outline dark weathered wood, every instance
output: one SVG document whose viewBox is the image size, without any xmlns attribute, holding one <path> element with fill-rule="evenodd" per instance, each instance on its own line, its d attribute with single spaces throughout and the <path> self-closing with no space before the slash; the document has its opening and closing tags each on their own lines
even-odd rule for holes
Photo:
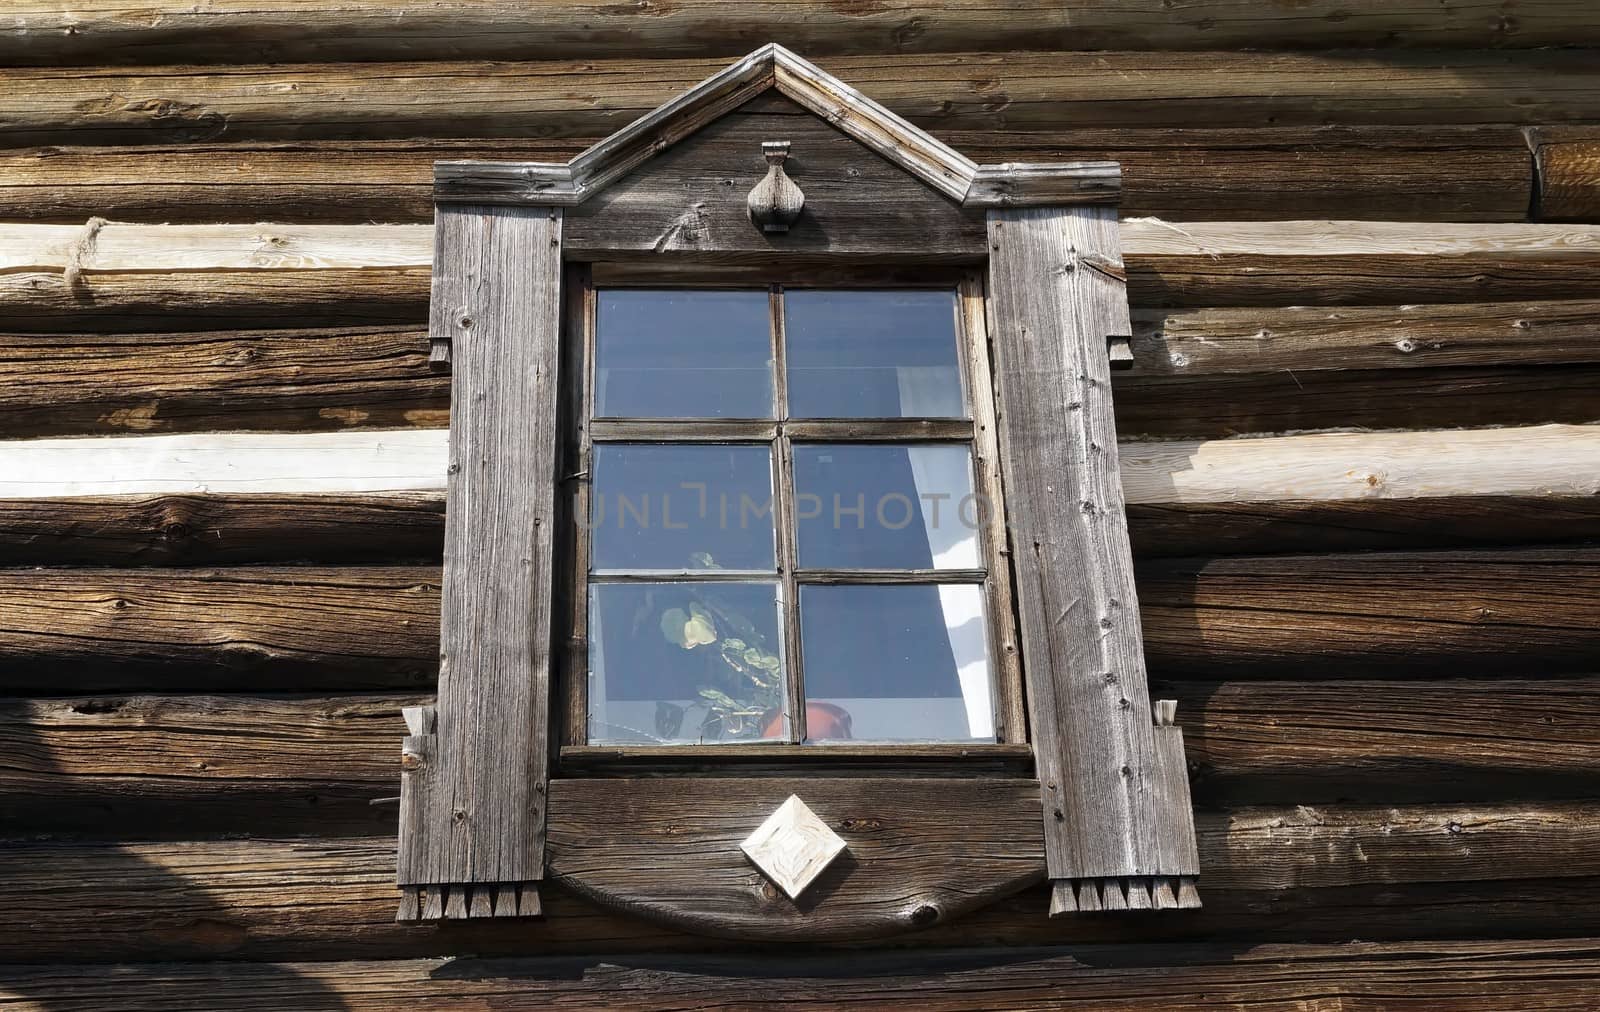
<svg viewBox="0 0 1600 1012">
<path fill-rule="evenodd" d="M 203 332 L 151 335 L 0 335 L 0 411 L 6 412 L 8 437 L 79 434 L 97 430 L 128 433 L 221 429 L 312 429 L 446 424 L 450 381 L 428 369 L 426 335 L 413 329 L 348 329 Z"/>
<path fill-rule="evenodd" d="M 984 0 L 937 3 L 895 0 L 856 10 L 822 2 L 746 4 L 732 10 L 703 2 L 644 9 L 565 0 L 519 3 L 507 0 L 417 9 L 394 0 L 290 2 L 139 3 L 111 0 L 65 8 L 45 0 L 18 0 L 0 34 L 0 63 L 43 65 L 143 64 L 178 60 L 200 62 L 426 59 L 562 59 L 631 56 L 738 56 L 771 37 L 803 53 L 816 55 L 922 53 L 969 49 L 1176 49 L 1377 47 L 1499 48 L 1586 45 L 1600 43 L 1600 20 L 1577 0 L 1537 0 L 1510 7 L 1496 0 L 1480 0 L 1448 7 L 1408 6 L 1370 0 L 1348 3 L 1320 0 L 1290 9 L 1264 8 L 1247 0 L 1229 0 L 1196 8 L 1176 7 L 1153 0 L 1100 0 L 1066 9 L 1042 0 L 1000 5 Z"/>
<path fill-rule="evenodd" d="M 1452 549 L 1539 543 L 1600 541 L 1600 496 L 1483 496 L 1463 497 L 1186 504 L 1133 504 L 1128 507 L 1129 524 L 1135 557 L 1143 557 L 1394 550 Z"/>
<path fill-rule="evenodd" d="M 712 1012 L 750 1008 L 753 982 L 760 981 L 766 1008 L 875 1005 L 906 1001 L 928 1010 L 1058 1009 L 1064 993 L 1102 1007 L 1158 1007 L 1175 1012 L 1210 1012 L 1220 1006 L 1282 1012 L 1334 1009 L 1394 1008 L 1394 998 L 1467 1012 L 1561 1012 L 1586 1005 L 1600 979 L 1600 947 L 1588 940 L 1565 939 L 1546 942 L 1486 941 L 1336 945 L 1081 945 L 1071 949 L 979 950 L 812 955 L 537 957 L 463 960 L 444 966 L 435 960 L 280 963 L 186 963 L 97 968 L 66 965 L 21 967 L 8 972 L 9 991 L 34 1008 L 93 1011 L 111 1004 L 135 1012 L 246 1007 L 255 1004 L 310 1010 L 454 1009 L 480 1006 L 506 1010 L 657 1009 L 667 1000 Z"/>
<path fill-rule="evenodd" d="M 602 905 L 694 932 L 738 939 L 808 940 L 870 938 L 927 928 L 950 920 L 1038 882 L 1043 874 L 1038 783 L 1030 779 L 810 778 L 581 779 L 552 781 L 550 803 L 550 874 L 558 883 Z M 739 844 L 791 795 L 796 795 L 846 842 L 846 850 L 795 901 L 788 898 L 741 852 Z M 663 861 L 663 841 L 671 839 L 672 858 Z"/>
<path fill-rule="evenodd" d="M 1042 887 L 898 941 L 919 947 L 1202 938 L 1225 931 L 1231 940 L 1457 937 L 1499 933 L 1538 936 L 1595 930 L 1600 858 L 1593 801 L 1568 804 L 1435 805 L 1398 807 L 1292 806 L 1201 813 L 1199 832 L 1207 906 L 1202 912 L 1046 920 Z M 98 843 L 15 841 L 0 845 L 11 910 L 30 930 L 0 934 L 0 957 L 7 962 L 96 962 L 163 959 L 390 958 L 442 955 L 615 952 L 738 948 L 739 942 L 678 933 L 580 900 L 561 888 L 547 887 L 545 923 L 450 924 L 436 932 L 395 925 L 392 838 L 334 838 Z M 688 866 L 716 865 L 716 855 L 685 850 Z M 939 846 L 952 847 L 973 827 L 952 827 Z M 890 819 L 880 832 L 891 837 L 900 823 Z"/>
<path fill-rule="evenodd" d="M 461 204 L 439 212 L 430 335 L 452 340 L 453 374 L 449 479 L 441 600 L 439 697 L 436 735 L 428 738 L 434 761 L 406 770 L 403 788 L 399 880 L 402 885 L 516 884 L 525 892 L 544 877 L 544 826 L 549 754 L 556 472 L 563 222 L 559 209 L 477 208 Z"/>
<path fill-rule="evenodd" d="M 1126 440 L 1216 439 L 1245 434 L 1268 434 L 1326 429 L 1446 429 L 1460 427 L 1520 426 L 1553 423 L 1586 424 L 1600 420 L 1600 365 L 1332 371 L 1284 368 L 1269 372 L 1199 377 L 1113 375 L 1118 433 Z"/>
<path fill-rule="evenodd" d="M 1266 556 L 1148 561 L 1136 572 L 1148 665 L 1163 676 L 1365 677 L 1383 675 L 1591 672 L 1600 654 L 1600 556 L 1591 546 L 1565 548 Z M 13 692 L 60 692 L 63 666 L 73 673 L 69 691 L 194 688 L 301 690 L 412 686 L 427 681 L 437 645 L 439 569 L 435 567 L 245 568 L 214 570 L 0 570 L 0 685 Z M 1264 524 L 1289 547 L 1321 542 L 1319 531 L 1354 527 L 1355 546 L 1397 538 L 1461 517 L 1464 538 L 1492 543 L 1509 514 L 1511 538 L 1592 538 L 1599 506 L 1587 499 L 1472 504 L 1473 500 L 1424 501 L 1410 513 L 1408 501 L 1336 504 L 1244 504 L 1141 508 L 1142 517 L 1161 517 L 1156 554 L 1166 554 L 1215 539 L 1227 550 L 1246 549 Z M 340 544 L 345 529 L 369 522 L 370 507 L 352 507 L 343 515 L 312 514 L 311 543 L 379 553 L 388 539 Z M 67 535 L 107 514 L 68 512 Z M 269 555 L 271 527 L 263 527 L 248 550 Z M 28 523 L 9 538 L 25 550 L 38 527 Z M 276 552 L 303 551 L 287 532 Z M 1458 536 L 1445 529 L 1430 536 L 1445 544 Z M 123 521 L 140 531 L 142 511 Z M 437 503 L 418 504 L 432 513 L 437 533 Z M 1371 666 L 1381 644 L 1381 668 Z"/>
<path fill-rule="evenodd" d="M 159 685 L 180 688 L 254 685 L 259 688 L 338 689 L 432 685 L 439 623 L 439 571 L 435 568 L 273 568 L 190 570 L 0 570 L 0 685 L 6 690 L 77 691 Z"/>
<path fill-rule="evenodd" d="M 7 410 L 10 437 L 261 429 L 306 431 L 443 424 L 448 408 L 448 376 L 428 367 L 426 339 L 419 331 L 363 328 L 148 335 L 0 335 L 0 406 Z M 1198 332 L 1160 350 L 1148 333 L 1132 372 L 1113 372 L 1119 434 L 1124 438 L 1199 438 L 1324 428 L 1414 428 L 1592 422 L 1600 419 L 1600 402 L 1593 395 L 1600 373 L 1596 365 L 1346 369 L 1337 365 L 1341 340 L 1310 339 L 1296 348 L 1263 348 L 1258 371 L 1246 337 L 1231 342 L 1225 333 L 1193 366 L 1163 367 L 1181 348 L 1208 349 L 1212 340 Z M 967 438 L 971 423 L 837 423 L 791 424 L 790 435 L 831 439 Z M 693 425 L 607 421 L 596 426 L 596 438 L 771 439 L 772 423 Z M 1588 358 L 1600 344 L 1572 339 L 1527 347 L 1528 358 Z M 1295 310 L 1237 310 L 1229 313 L 1265 324 Z M 1468 357 L 1517 363 L 1523 350 L 1507 349 Z M 1393 365 L 1406 366 L 1417 360 L 1396 354 Z M 1352 353 L 1352 367 L 1366 357 Z"/>
<path fill-rule="evenodd" d="M 1484 551 L 1347 554 L 1166 561 L 1141 564 L 1138 575 L 1150 667 L 1165 677 L 1190 674 L 1208 677 L 1225 669 L 1235 678 L 1255 671 L 1277 678 L 1292 671 L 1301 677 L 1366 677 L 1379 657 L 1382 673 L 1491 674 L 1532 666 L 1549 673 L 1594 671 L 1600 662 L 1600 549 L 1582 547 L 1501 552 Z"/>
<path fill-rule="evenodd" d="M 1324 217 L 1426 221 L 1522 221 L 1527 217 L 1534 182 L 1526 142 L 1516 127 L 1351 127 L 1227 129 L 1082 128 L 1064 132 L 944 131 L 940 137 L 976 162 L 1117 160 L 1122 166 L 1122 213 L 1194 220 L 1245 220 Z M 424 222 L 433 220 L 433 162 L 440 160 L 561 161 L 587 147 L 587 139 L 326 141 L 33 148 L 0 151 L 0 219 L 80 223 L 96 214 L 120 221 Z"/>
<path fill-rule="evenodd" d="M 1079 208 L 989 212 L 989 294 L 1000 444 L 1030 723 L 1044 805 L 1045 846 L 1051 880 L 1064 881 L 1140 875 L 1181 876 L 1196 873 L 1187 782 L 1181 771 L 1162 771 L 1162 763 L 1183 753 L 1157 749 L 1120 479 L 1106 339 L 1131 330 L 1116 209 Z"/>
<path fill-rule="evenodd" d="M 1529 143 L 1534 153 L 1536 174 L 1536 215 L 1540 220 L 1563 221 L 1600 221 L 1600 127 L 1590 126 L 1569 127 L 1533 129 L 1529 131 Z"/>
<path fill-rule="evenodd" d="M 824 58 L 822 68 L 921 127 L 1041 129 L 1110 125 L 1160 127 L 1355 124 L 1565 123 L 1590 117 L 1600 92 L 1589 55 L 1580 51 L 1526 50 L 1513 52 L 1339 52 L 1308 54 L 1095 52 L 1008 52 Z M 0 144 L 13 145 L 340 138 L 604 136 L 727 66 L 727 59 L 566 61 L 524 63 L 410 62 L 375 64 L 231 65 L 223 75 L 201 66 L 151 67 L 132 73 L 114 68 L 10 68 L 0 78 Z"/>
<path fill-rule="evenodd" d="M 983 221 L 909 173 L 826 123 L 786 100 L 791 114 L 772 112 L 729 115 L 709 125 L 567 210 L 563 244 L 571 256 L 668 252 L 769 252 L 846 253 L 893 258 L 971 258 L 982 245 Z M 745 197 L 766 174 L 761 144 L 775 137 L 787 138 L 792 148 L 785 169 L 805 193 L 805 209 L 798 221 L 782 234 L 765 234 L 751 223 Z"/>
<path fill-rule="evenodd" d="M 1130 376 L 1186 376 L 1293 371 L 1567 364 L 1600 362 L 1600 300 L 1458 304 L 1344 308 L 1200 309 L 1135 313 L 1133 341 L 1134 362 Z"/>
<path fill-rule="evenodd" d="M 11 566 L 73 565 L 188 566 L 299 562 L 334 563 L 438 563 L 442 557 L 444 496 L 426 493 L 385 494 L 225 495 L 208 494 L 44 499 L 0 499 L 0 564 Z"/>
<path fill-rule="evenodd" d="M 198 832 L 256 832 L 269 823 L 277 832 L 389 832 L 396 808 L 370 806 L 369 801 L 395 798 L 401 762 L 402 708 L 428 701 L 415 696 L 283 697 L 105 695 L 7 701 L 0 705 L 0 744 L 13 759 L 0 776 L 0 820 L 33 833 L 67 832 L 99 837 L 191 836 Z M 1600 769 L 1600 688 L 1593 679 L 1408 682 L 1369 680 L 1382 672 L 1364 670 L 1367 680 L 1315 683 L 1245 681 L 1176 683 L 1159 687 L 1160 696 L 1177 700 L 1197 799 L 1209 804 L 1318 804 L 1342 799 L 1375 803 L 1590 797 Z"/>
</svg>

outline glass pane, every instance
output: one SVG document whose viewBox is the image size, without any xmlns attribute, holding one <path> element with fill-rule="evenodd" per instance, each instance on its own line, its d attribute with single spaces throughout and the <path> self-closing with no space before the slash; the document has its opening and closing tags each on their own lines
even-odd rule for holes
<svg viewBox="0 0 1600 1012">
<path fill-rule="evenodd" d="M 589 605 L 590 651 L 589 740 L 598 743 L 668 744 L 786 739 L 788 731 L 782 715 L 784 695 L 776 588 L 774 584 L 702 583 L 591 583 Z"/>
<path fill-rule="evenodd" d="M 594 445 L 589 523 L 592 533 L 591 567 L 598 570 L 775 569 L 770 448 L 766 445 L 606 444 Z"/>
<path fill-rule="evenodd" d="M 795 444 L 794 459 L 800 566 L 814 568 L 979 569 L 978 527 L 984 515 L 983 506 L 973 494 L 970 454 L 966 445 Z"/>
<path fill-rule="evenodd" d="M 851 738 L 858 741 L 995 741 L 992 684 L 982 587 L 973 585 L 804 585 L 800 590 L 801 641 L 807 709 L 808 739 Z"/>
<path fill-rule="evenodd" d="M 790 418 L 861 417 L 966 417 L 961 385 L 955 324 L 955 294 L 951 291 L 875 291 L 801 290 L 785 292 L 785 332 Z"/>
<path fill-rule="evenodd" d="M 766 291 L 602 290 L 598 292 L 594 415 L 598 417 L 771 418 L 773 409 L 770 302 Z"/>
</svg>

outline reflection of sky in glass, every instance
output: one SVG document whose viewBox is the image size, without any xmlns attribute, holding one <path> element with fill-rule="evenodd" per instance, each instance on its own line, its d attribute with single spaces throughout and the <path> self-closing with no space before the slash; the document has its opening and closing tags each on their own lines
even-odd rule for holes
<svg viewBox="0 0 1600 1012">
<path fill-rule="evenodd" d="M 770 304 L 766 291 L 658 290 L 601 289 L 598 294 L 596 332 L 595 417 L 692 417 L 771 418 L 773 408 Z"/>
<path fill-rule="evenodd" d="M 592 567 L 596 569 L 775 569 L 770 451 L 768 445 L 674 444 L 602 444 L 594 446 L 592 495 L 589 521 L 592 531 Z"/>
<path fill-rule="evenodd" d="M 976 527 L 982 512 L 973 498 L 969 451 L 965 445 L 796 444 L 793 451 L 799 534 L 799 565 L 810 568 L 955 569 L 981 567 Z"/>
<path fill-rule="evenodd" d="M 955 297 L 952 291 L 846 291 L 790 290 L 785 292 L 785 330 L 790 416 L 796 418 L 857 417 L 965 417 L 955 331 Z"/>
<path fill-rule="evenodd" d="M 854 739 L 883 741 L 994 740 L 992 691 L 982 588 L 977 585 L 806 585 L 800 591 L 801 644 L 807 700 L 832 702 L 850 713 Z"/>
<path fill-rule="evenodd" d="M 636 742 L 760 740 L 782 699 L 782 673 L 772 674 L 770 688 L 758 687 L 725 659 L 730 651 L 742 665 L 746 649 L 781 659 L 775 584 L 717 583 L 603 583 L 590 586 L 590 740 L 597 742 Z M 700 691 L 713 688 L 746 705 L 751 715 L 725 718 L 712 713 Z M 663 627 L 681 630 L 683 616 L 699 616 L 689 640 L 670 639 Z"/>
</svg>

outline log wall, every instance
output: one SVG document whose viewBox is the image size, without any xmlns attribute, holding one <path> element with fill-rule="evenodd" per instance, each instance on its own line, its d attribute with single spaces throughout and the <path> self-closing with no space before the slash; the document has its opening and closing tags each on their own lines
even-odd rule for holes
<svg viewBox="0 0 1600 1012">
<path fill-rule="evenodd" d="M 1064 989 L 1095 1007 L 1283 1010 L 1583 1008 L 1600 989 L 1600 135 L 1600 17 L 1588 0 L 1172 4 L 1152 1 L 738 4 L 486 0 L 406 8 L 395 0 L 16 3 L 0 16 L 0 863 L 9 915 L 0 931 L 0 1007 L 25 1009 L 625 1007 L 917 1003 L 933 1008 L 1052 1007 Z M 876 951 L 856 945 L 800 954 L 670 932 L 549 889 L 544 923 L 423 929 L 395 925 L 394 842 L 402 707 L 430 701 L 436 670 L 447 379 L 426 367 L 432 161 L 441 158 L 561 159 L 769 38 L 798 50 L 982 162 L 1115 158 L 1125 165 L 1124 233 L 1136 319 L 1133 369 L 1115 375 L 1119 434 L 1153 690 L 1179 702 L 1198 814 L 1205 910 L 1050 920 L 1037 890 Z"/>
</svg>

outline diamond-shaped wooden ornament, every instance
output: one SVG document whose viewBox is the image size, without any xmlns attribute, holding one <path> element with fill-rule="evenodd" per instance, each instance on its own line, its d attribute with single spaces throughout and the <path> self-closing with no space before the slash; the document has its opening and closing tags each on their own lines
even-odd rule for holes
<svg viewBox="0 0 1600 1012">
<path fill-rule="evenodd" d="M 741 848 L 751 861 L 792 899 L 797 899 L 807 887 L 847 846 L 797 795 L 791 795 L 773 814 L 741 844 Z"/>
</svg>

